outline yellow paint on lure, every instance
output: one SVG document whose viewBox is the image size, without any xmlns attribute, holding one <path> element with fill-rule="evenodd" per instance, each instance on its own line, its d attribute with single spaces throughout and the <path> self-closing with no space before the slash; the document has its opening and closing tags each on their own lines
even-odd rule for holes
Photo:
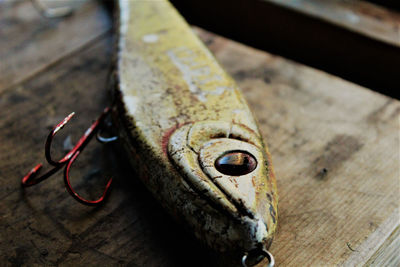
<svg viewBox="0 0 400 267">
<path fill-rule="evenodd" d="M 114 90 L 115 99 L 114 118 L 119 129 L 122 144 L 147 187 L 168 211 L 198 238 L 218 252 L 246 253 L 252 251 L 266 251 L 271 244 L 277 223 L 277 194 L 275 178 L 268 151 L 259 132 L 256 122 L 241 92 L 235 83 L 218 64 L 214 58 L 168 1 L 133 1 L 119 0 L 119 30 L 118 52 Z"/>
</svg>

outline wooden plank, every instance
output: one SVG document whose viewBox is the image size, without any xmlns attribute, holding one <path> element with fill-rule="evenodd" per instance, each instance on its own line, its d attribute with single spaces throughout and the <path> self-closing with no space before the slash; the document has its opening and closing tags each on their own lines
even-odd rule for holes
<svg viewBox="0 0 400 267">
<path fill-rule="evenodd" d="M 115 179 L 112 193 L 106 205 L 97 209 L 80 205 L 70 197 L 64 188 L 61 173 L 40 185 L 22 190 L 20 186 L 20 178 L 32 167 L 43 159 L 43 143 L 49 129 L 71 111 L 76 111 L 76 117 L 55 140 L 55 151 L 62 151 L 64 141 L 70 136 L 73 142 L 78 138 L 107 103 L 107 79 L 111 58 L 111 35 L 107 38 L 65 60 L 27 82 L 2 94 L 0 107 L 3 111 L 0 122 L 0 209 L 1 213 L 0 230 L 0 263 L 14 266 L 39 264 L 54 265 L 95 265 L 99 264 L 107 266 L 121 265 L 142 266 L 182 266 L 183 262 L 191 257 L 205 263 L 192 249 L 198 250 L 198 244 L 184 233 L 170 218 L 155 201 L 135 176 L 134 171 L 127 166 L 126 159 L 113 157 L 119 154 L 109 148 L 100 146 L 94 142 L 87 148 L 73 168 L 73 186 L 86 197 L 94 199 L 100 194 L 107 179 L 111 174 Z M 95 170 L 101 168 L 105 173 L 104 177 L 96 177 Z M 171 240 L 177 243 L 171 246 Z"/>
<path fill-rule="evenodd" d="M 321 72 L 238 44 L 209 34 L 202 33 L 202 37 L 210 46 L 217 58 L 239 83 L 252 107 L 271 150 L 278 180 L 279 200 L 279 230 L 271 250 L 280 266 L 329 266 L 341 264 L 347 266 L 362 265 L 368 261 L 399 224 L 400 219 L 399 208 L 399 125 L 400 105 L 399 101 L 388 98 Z"/>
<path fill-rule="evenodd" d="M 34 75 L 60 59 L 72 53 L 86 44 L 94 41 L 110 29 L 110 19 L 108 13 L 104 8 L 93 1 L 90 1 L 77 7 L 72 15 L 68 17 L 55 19 L 49 19 L 42 17 L 38 11 L 33 6 L 31 1 L 15 1 L 11 2 L 0 2 L 0 92 L 4 91 Z"/>
<path fill-rule="evenodd" d="M 275 0 L 263 0 L 275 4 L 322 20 L 347 29 L 352 31 L 395 46 L 400 47 L 400 14 L 383 7 L 363 1 L 350 1 L 330 0 L 326 1 L 308 0 L 289 1 Z"/>
<path fill-rule="evenodd" d="M 399 102 L 324 73 L 267 53 L 247 47 L 197 29 L 198 33 L 230 74 L 237 80 L 253 110 L 271 150 L 277 175 L 280 198 L 278 235 L 271 248 L 279 266 L 318 265 L 361 265 L 378 259 L 378 263 L 398 265 L 398 258 L 390 256 L 395 247 L 399 219 L 399 135 L 400 106 Z M 77 112 L 76 117 L 56 139 L 55 151 L 60 150 L 69 135 L 73 142 L 108 102 L 106 84 L 111 57 L 111 35 L 83 48 L 22 83 L 0 93 L 0 167 L 0 262 L 4 265 L 80 265 L 181 266 L 212 266 L 218 263 L 218 257 L 202 247 L 170 219 L 135 177 L 134 173 L 114 147 L 101 147 L 91 144 L 73 168 L 74 186 L 87 197 L 96 198 L 111 173 L 116 180 L 109 199 L 105 205 L 96 209 L 82 206 L 69 197 L 64 188 L 60 174 L 38 186 L 22 190 L 19 184 L 24 173 L 43 159 L 43 143 L 49 129 L 72 110 Z M 96 170 L 101 166 L 105 177 L 96 177 Z"/>
<path fill-rule="evenodd" d="M 369 260 L 366 265 L 369 266 L 397 266 L 400 261 L 400 255 L 399 251 L 400 245 L 400 227 L 398 226 L 395 231 L 391 234 L 389 238 L 387 238 L 382 246 L 375 253 Z"/>
<path fill-rule="evenodd" d="M 366 1 L 371 2 L 381 6 L 384 6 L 391 9 L 400 10 L 400 3 L 396 0 L 387 0 L 383 1 L 377 0 L 368 0 Z"/>
<path fill-rule="evenodd" d="M 282 1 L 234 0 L 206 1 L 195 0 L 189 1 L 171 0 L 189 22 L 229 38 L 269 52 L 283 56 L 330 73 L 387 95 L 399 98 L 398 83 L 400 52 L 399 26 L 400 18 L 399 12 L 359 1 L 342 1 L 338 0 L 318 1 Z M 359 22 L 350 24 L 351 20 Z M 299 10 L 307 10 L 307 12 L 299 12 Z M 310 15 L 318 12 L 318 15 Z"/>
</svg>

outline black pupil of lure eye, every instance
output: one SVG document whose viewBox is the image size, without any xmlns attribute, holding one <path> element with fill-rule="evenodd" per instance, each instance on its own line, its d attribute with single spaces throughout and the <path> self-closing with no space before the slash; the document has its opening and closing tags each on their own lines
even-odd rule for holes
<svg viewBox="0 0 400 267">
<path fill-rule="evenodd" d="M 218 171 L 226 175 L 239 176 L 247 174 L 253 171 L 257 167 L 257 163 L 256 159 L 252 155 L 247 152 L 241 151 L 237 151 L 235 152 L 230 152 L 223 155 L 218 158 L 215 162 L 215 166 Z"/>
</svg>

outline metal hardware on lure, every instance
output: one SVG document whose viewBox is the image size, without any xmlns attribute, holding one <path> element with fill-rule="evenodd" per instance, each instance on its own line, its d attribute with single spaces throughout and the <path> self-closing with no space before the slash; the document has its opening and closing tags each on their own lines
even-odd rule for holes
<svg viewBox="0 0 400 267">
<path fill-rule="evenodd" d="M 98 131 L 106 117 L 110 112 L 110 108 L 106 108 L 95 122 L 90 126 L 72 149 L 61 159 L 57 161 L 54 161 L 51 156 L 51 143 L 58 131 L 62 129 L 69 121 L 73 117 L 75 113 L 68 115 L 65 119 L 55 126 L 46 139 L 45 150 L 45 156 L 48 163 L 54 167 L 39 177 L 36 177 L 42 167 L 42 163 L 36 166 L 22 179 L 21 183 L 23 187 L 27 187 L 35 185 L 47 179 L 65 166 L 64 173 L 64 182 L 67 190 L 74 199 L 85 205 L 97 205 L 103 202 L 112 183 L 112 178 L 110 178 L 101 197 L 94 201 L 85 199 L 75 192 L 70 183 L 69 172 L 72 165 L 77 158 L 84 149 L 91 139 Z M 106 142 L 115 141 L 117 138 L 106 138 Z"/>
<path fill-rule="evenodd" d="M 277 196 L 276 183 L 269 153 L 258 130 L 257 124 L 238 87 L 218 64 L 210 53 L 193 33 L 188 25 L 168 1 L 129 1 L 119 0 L 118 25 L 118 54 L 114 79 L 114 123 L 119 132 L 120 142 L 145 185 L 171 214 L 211 248 L 218 252 L 239 255 L 252 251 L 258 251 L 260 256 L 269 258 L 272 264 L 274 259 L 266 252 L 272 242 L 277 222 Z"/>
<path fill-rule="evenodd" d="M 256 256 L 263 256 L 267 258 L 269 262 L 270 263 L 266 266 L 269 267 L 274 267 L 275 263 L 274 257 L 272 255 L 268 250 L 262 250 L 260 251 L 255 251 L 253 254 Z M 248 266 L 246 262 L 247 262 L 248 256 L 252 253 L 246 253 L 242 258 L 242 265 L 243 267 L 247 267 Z"/>
</svg>

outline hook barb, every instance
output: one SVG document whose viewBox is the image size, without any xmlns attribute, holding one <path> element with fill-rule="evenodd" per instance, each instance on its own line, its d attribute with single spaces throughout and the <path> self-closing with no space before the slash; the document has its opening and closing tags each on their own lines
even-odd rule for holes
<svg viewBox="0 0 400 267">
<path fill-rule="evenodd" d="M 53 168 L 44 174 L 39 177 L 35 179 L 43 165 L 42 164 L 38 164 L 25 176 L 23 178 L 21 182 L 21 183 L 23 187 L 27 187 L 35 185 L 45 180 L 57 172 L 61 167 L 58 166 Z"/>
</svg>

